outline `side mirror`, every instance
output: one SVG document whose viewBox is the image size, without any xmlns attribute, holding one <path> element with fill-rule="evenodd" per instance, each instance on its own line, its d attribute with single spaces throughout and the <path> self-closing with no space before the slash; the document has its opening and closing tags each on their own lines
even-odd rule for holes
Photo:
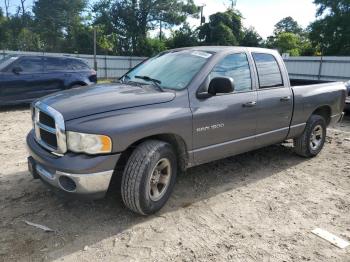
<svg viewBox="0 0 350 262">
<path fill-rule="evenodd" d="M 234 90 L 234 82 L 232 78 L 228 77 L 217 77 L 213 79 L 212 79 L 209 85 L 208 92 L 208 93 L 212 95 L 223 94 L 232 93 Z"/>
<path fill-rule="evenodd" d="M 14 67 L 12 70 L 13 73 L 18 75 L 19 74 L 23 71 L 21 67 Z"/>
<path fill-rule="evenodd" d="M 207 92 L 203 92 L 197 93 L 197 97 L 201 99 L 206 99 L 210 97 L 214 96 L 218 94 L 223 94 L 232 93 L 234 90 L 234 81 L 232 78 L 228 77 L 217 77 L 213 79 L 212 79 L 209 84 L 208 90 Z"/>
</svg>

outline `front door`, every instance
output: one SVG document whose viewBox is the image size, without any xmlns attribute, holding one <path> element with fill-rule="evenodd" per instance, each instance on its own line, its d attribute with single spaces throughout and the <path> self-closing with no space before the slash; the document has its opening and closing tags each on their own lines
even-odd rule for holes
<svg viewBox="0 0 350 262">
<path fill-rule="evenodd" d="M 227 56 L 217 64 L 209 75 L 207 82 L 216 77 L 224 76 L 233 78 L 235 86 L 234 92 L 229 94 L 219 94 L 204 100 L 194 99 L 191 103 L 191 107 L 193 114 L 193 155 L 195 164 L 200 164 L 248 151 L 255 148 L 256 144 L 255 136 L 256 132 L 256 113 L 257 94 L 253 87 L 249 62 L 245 53 L 235 53 Z"/>
<path fill-rule="evenodd" d="M 10 66 L 7 68 L 6 72 L 3 72 L 3 82 L 2 80 L 0 95 L 2 102 L 8 103 L 15 102 L 26 102 L 32 100 L 37 97 L 39 97 L 44 84 L 42 77 L 43 69 L 42 57 L 21 57 Z"/>
</svg>

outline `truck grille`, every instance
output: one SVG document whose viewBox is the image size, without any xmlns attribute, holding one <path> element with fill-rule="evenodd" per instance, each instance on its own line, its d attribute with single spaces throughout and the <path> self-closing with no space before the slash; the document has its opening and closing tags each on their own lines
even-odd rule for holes
<svg viewBox="0 0 350 262">
<path fill-rule="evenodd" d="M 57 141 L 56 134 L 53 134 L 43 129 L 40 129 L 40 136 L 41 140 L 47 144 L 54 149 L 57 150 Z"/>
<path fill-rule="evenodd" d="M 39 115 L 39 122 L 49 127 L 54 128 L 55 128 L 55 122 L 54 118 L 47 114 L 41 111 Z"/>
<path fill-rule="evenodd" d="M 33 114 L 33 118 L 35 133 L 35 138 L 38 143 L 43 147 L 55 154 L 64 154 L 67 150 L 65 130 L 64 120 L 62 115 L 59 112 L 43 103 L 37 102 L 34 106 Z"/>
</svg>

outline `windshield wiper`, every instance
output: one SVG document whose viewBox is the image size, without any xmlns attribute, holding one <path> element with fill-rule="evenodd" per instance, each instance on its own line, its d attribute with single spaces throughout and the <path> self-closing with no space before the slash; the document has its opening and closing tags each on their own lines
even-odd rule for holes
<svg viewBox="0 0 350 262">
<path fill-rule="evenodd" d="M 164 92 L 164 89 L 160 86 L 161 82 L 160 80 L 151 78 L 152 77 L 146 76 L 135 76 L 135 78 L 144 80 L 150 82 L 152 82 L 154 85 L 155 86 L 162 92 Z"/>
</svg>

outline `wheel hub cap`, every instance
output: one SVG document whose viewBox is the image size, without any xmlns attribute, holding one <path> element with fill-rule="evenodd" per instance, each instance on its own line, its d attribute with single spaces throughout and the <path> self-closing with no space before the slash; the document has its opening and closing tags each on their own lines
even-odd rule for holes
<svg viewBox="0 0 350 262">
<path fill-rule="evenodd" d="M 169 160 L 165 158 L 159 160 L 155 166 L 151 174 L 149 182 L 149 196 L 152 201 L 157 201 L 161 199 L 164 195 L 165 194 L 170 182 L 171 178 L 171 165 Z"/>
<path fill-rule="evenodd" d="M 315 126 L 311 134 L 310 141 L 310 146 L 312 150 L 316 150 L 321 146 L 323 139 L 323 129 L 321 125 L 316 125 L 318 126 Z"/>
</svg>

